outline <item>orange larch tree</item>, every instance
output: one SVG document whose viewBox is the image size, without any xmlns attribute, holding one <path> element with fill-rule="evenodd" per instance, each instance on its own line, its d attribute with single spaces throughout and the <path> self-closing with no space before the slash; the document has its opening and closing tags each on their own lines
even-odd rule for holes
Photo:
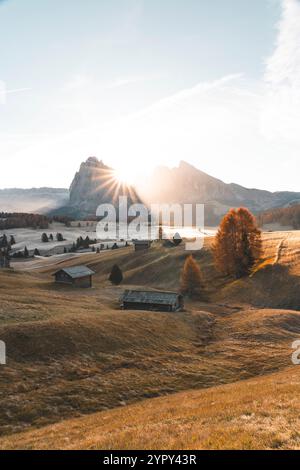
<svg viewBox="0 0 300 470">
<path fill-rule="evenodd" d="M 182 272 L 181 279 L 181 292 L 188 295 L 192 297 L 195 296 L 199 297 L 203 297 L 204 292 L 204 288 L 203 277 L 199 266 L 195 260 L 192 255 L 191 255 L 186 258 Z"/>
<path fill-rule="evenodd" d="M 255 218 L 247 208 L 240 208 L 236 210 L 232 209 L 226 214 L 221 223 L 216 237 L 213 249 L 216 268 L 222 273 L 226 275 L 233 275 L 238 278 L 249 274 L 256 261 L 260 258 L 262 248 L 261 237 L 261 233 L 257 226 Z"/>
</svg>

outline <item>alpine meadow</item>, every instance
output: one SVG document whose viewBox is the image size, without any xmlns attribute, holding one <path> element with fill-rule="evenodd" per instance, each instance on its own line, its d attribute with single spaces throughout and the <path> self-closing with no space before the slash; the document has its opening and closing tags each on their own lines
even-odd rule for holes
<svg viewBox="0 0 300 470">
<path fill-rule="evenodd" d="M 41 462 L 75 461 L 80 465 L 120 465 L 133 468 L 146 463 L 156 465 L 190 465 L 236 459 L 255 459 L 255 450 L 299 450 L 300 334 L 300 190 L 299 186 L 300 124 L 300 0 L 163 0 L 108 0 L 70 1 L 0 0 L 0 128 L 0 460 L 21 458 Z"/>
</svg>

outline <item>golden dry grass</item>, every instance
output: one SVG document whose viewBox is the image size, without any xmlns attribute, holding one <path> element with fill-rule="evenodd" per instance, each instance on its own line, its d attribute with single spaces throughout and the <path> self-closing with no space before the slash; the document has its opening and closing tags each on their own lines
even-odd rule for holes
<svg viewBox="0 0 300 470">
<path fill-rule="evenodd" d="M 291 342 L 300 334 L 300 314 L 294 311 L 235 309 L 217 305 L 188 302 L 186 312 L 176 314 L 121 311 L 116 308 L 120 289 L 108 287 L 85 291 L 59 287 L 56 291 L 48 281 L 28 274 L 10 273 L 7 277 L 3 272 L 0 276 L 0 293 L 7 302 L 0 329 L 0 338 L 7 343 L 8 365 L 1 368 L 0 427 L 2 435 L 80 415 L 128 404 L 144 399 L 192 388 L 203 388 L 244 379 L 282 369 L 290 364 Z M 16 297 L 16 288 L 21 279 L 22 289 Z"/>
<path fill-rule="evenodd" d="M 238 280 L 229 280 L 216 292 L 213 295 L 214 300 L 218 302 L 228 302 L 231 304 L 249 304 L 256 307 L 289 308 L 300 310 L 300 231 L 294 231 L 292 232 L 285 232 L 265 233 L 263 237 L 263 246 L 264 250 L 263 257 L 259 264 L 255 267 L 251 276 Z"/>
<path fill-rule="evenodd" d="M 104 412 L 46 427 L 40 430 L 13 435 L 2 439 L 0 445 L 0 449 L 175 449 L 300 449 L 300 404 L 298 398 L 300 390 L 299 370 L 295 367 L 276 374 L 200 391 L 190 391 L 166 397 L 144 401 L 135 405 Z"/>
<path fill-rule="evenodd" d="M 169 249 L 156 244 L 147 253 L 134 253 L 131 248 L 81 256 L 79 264 L 86 264 L 96 271 L 93 289 L 87 290 L 53 285 L 51 274 L 62 266 L 78 264 L 78 258 L 24 272 L 0 272 L 0 339 L 7 343 L 8 364 L 0 369 L 0 432 L 3 436 L 67 419 L 128 405 L 148 398 L 170 394 L 189 389 L 204 389 L 282 370 L 290 365 L 291 343 L 300 335 L 300 313 L 286 308 L 299 308 L 299 262 L 298 237 L 292 233 L 286 242 L 285 234 L 266 234 L 264 238 L 264 259 L 250 278 L 234 281 L 218 276 L 214 269 L 210 248 L 211 240 L 207 240 L 205 249 L 195 255 L 202 269 L 211 303 L 187 301 L 186 312 L 178 314 L 120 311 L 118 307 L 118 299 L 125 286 L 145 286 L 153 288 L 177 289 L 179 276 L 186 254 L 183 247 Z M 122 269 L 126 278 L 122 287 L 111 287 L 107 281 L 108 272 L 116 261 Z M 174 445 L 186 446 L 179 439 Z M 276 309 L 260 309 L 269 305 Z M 10 440 L 3 437 L 6 447 Z"/>
</svg>

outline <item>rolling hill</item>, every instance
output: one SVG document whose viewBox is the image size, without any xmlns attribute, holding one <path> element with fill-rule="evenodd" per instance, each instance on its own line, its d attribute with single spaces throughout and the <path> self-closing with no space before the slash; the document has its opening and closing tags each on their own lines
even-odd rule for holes
<svg viewBox="0 0 300 470">
<path fill-rule="evenodd" d="M 129 406 L 147 399 L 140 407 L 154 407 L 148 399 L 167 395 L 165 403 L 178 400 L 174 394 L 188 390 L 202 390 L 242 381 L 237 387 L 243 387 L 243 380 L 285 370 L 291 366 L 291 344 L 300 335 L 299 290 L 294 290 L 295 280 L 299 280 L 298 232 L 291 232 L 287 244 L 284 234 L 264 234 L 265 258 L 249 279 L 237 281 L 218 277 L 213 268 L 210 247 L 211 241 L 207 238 L 205 250 L 196 254 L 203 270 L 210 302 L 186 301 L 185 311 L 177 314 L 119 310 L 119 297 L 125 287 L 144 286 L 148 288 L 177 289 L 180 271 L 186 255 L 182 246 L 167 248 L 158 243 L 146 253 L 134 253 L 131 248 L 80 255 L 80 263 L 86 264 L 96 271 L 93 290 L 84 290 L 54 285 L 51 274 L 60 267 L 78 264 L 78 257 L 58 257 L 54 260 L 28 262 L 27 271 L 0 271 L 1 318 L 0 339 L 6 342 L 8 361 L 1 371 L 0 404 L 0 443 L 2 447 L 17 446 L 40 446 L 39 433 L 53 432 L 44 426 L 60 422 L 66 445 L 81 445 L 64 426 L 63 420 L 91 415 L 87 420 L 97 421 L 96 412 L 104 412 L 107 417 L 124 412 L 124 428 L 134 429 Z M 121 287 L 112 287 L 107 280 L 108 272 L 115 261 L 123 269 L 125 280 Z M 292 306 L 280 307 L 281 299 L 273 295 L 282 288 L 272 270 L 285 268 L 285 302 Z M 109 438 L 103 434 L 103 445 L 121 446 L 125 443 L 120 436 L 108 430 Z M 184 434 L 171 442 L 162 434 L 164 445 L 187 446 Z M 36 444 L 29 439 L 10 435 L 41 428 L 34 433 Z M 251 285 L 253 290 L 261 286 L 260 296 L 251 298 L 251 292 L 245 300 L 245 293 Z M 61 446 L 61 440 L 49 442 L 45 439 L 44 446 Z M 227 436 L 219 444 L 212 440 L 212 445 L 231 445 Z M 149 442 L 137 444 L 156 446 L 149 431 Z M 177 410 L 174 404 L 174 416 L 179 413 L 178 424 L 184 410 Z M 272 291 L 263 287 L 273 283 Z M 128 445 L 133 446 L 137 442 L 134 438 Z"/>
<path fill-rule="evenodd" d="M 299 423 L 300 404 L 297 398 L 300 388 L 300 379 L 297 367 L 291 367 L 282 372 L 240 382 L 199 391 L 188 391 L 166 397 L 148 400 L 137 404 L 91 415 L 87 417 L 70 420 L 35 431 L 31 431 L 13 435 L 0 441 L 0 449 L 57 449 L 114 450 L 143 449 L 194 450 L 227 449 L 246 450 L 267 449 L 274 450 L 293 449 L 300 450 Z"/>
</svg>

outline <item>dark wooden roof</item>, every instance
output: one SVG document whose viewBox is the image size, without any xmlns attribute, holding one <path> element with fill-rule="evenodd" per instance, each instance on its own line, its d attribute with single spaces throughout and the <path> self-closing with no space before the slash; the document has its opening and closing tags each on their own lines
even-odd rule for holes
<svg viewBox="0 0 300 470">
<path fill-rule="evenodd" d="M 126 290 L 123 295 L 121 300 L 124 302 L 150 304 L 172 305 L 175 304 L 178 298 L 179 294 L 173 292 L 155 291 L 144 291 L 130 290 Z"/>
<path fill-rule="evenodd" d="M 75 266 L 63 268 L 54 273 L 53 275 L 55 275 L 61 272 L 65 272 L 68 275 L 73 279 L 75 279 L 80 278 L 96 274 L 95 273 L 95 272 L 83 265 L 79 265 L 81 266 Z"/>
</svg>

